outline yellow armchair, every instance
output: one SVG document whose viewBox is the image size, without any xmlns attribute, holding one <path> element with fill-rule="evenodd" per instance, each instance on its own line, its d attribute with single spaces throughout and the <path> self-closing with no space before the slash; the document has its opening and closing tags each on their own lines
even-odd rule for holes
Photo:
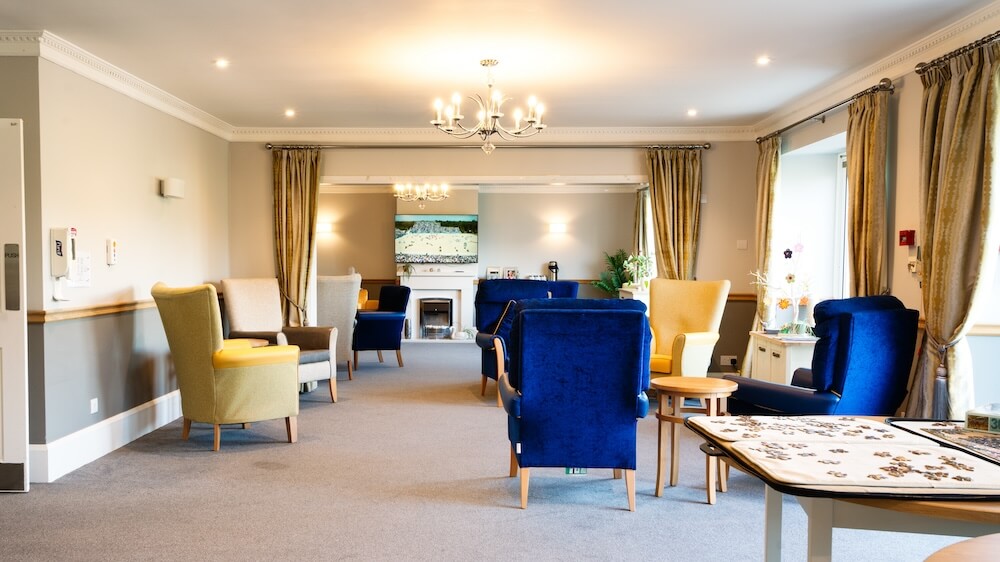
<svg viewBox="0 0 1000 562">
<path fill-rule="evenodd" d="M 668 375 L 675 376 L 706 376 L 715 345 L 719 338 L 719 328 L 731 285 L 728 280 L 714 281 L 685 281 L 658 278 L 651 280 L 649 314 L 653 340 L 651 344 L 650 368 L 652 377 Z"/>
<path fill-rule="evenodd" d="M 207 423 L 214 425 L 214 452 L 220 449 L 221 424 L 247 424 L 256 421 L 284 418 L 289 443 L 297 442 L 298 374 L 299 347 L 286 345 L 252 348 L 248 340 L 223 340 L 221 318 L 216 288 L 210 284 L 174 289 L 157 282 L 151 292 L 157 306 L 171 352 L 180 392 L 183 421 L 182 439 L 188 439 L 192 422 Z"/>
</svg>

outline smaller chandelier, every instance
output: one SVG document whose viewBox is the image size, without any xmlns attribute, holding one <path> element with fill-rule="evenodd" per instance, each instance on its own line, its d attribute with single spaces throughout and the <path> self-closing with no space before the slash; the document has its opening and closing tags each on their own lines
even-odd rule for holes
<svg viewBox="0 0 1000 562">
<path fill-rule="evenodd" d="M 494 59 L 484 59 L 480 63 L 487 71 L 487 84 L 489 92 L 485 99 L 479 95 L 467 97 L 478 104 L 477 124 L 469 129 L 460 122 L 464 117 L 461 112 L 461 104 L 462 96 L 458 93 L 453 94 L 450 105 L 445 106 L 440 98 L 434 101 L 435 117 L 431 122 L 436 128 L 458 138 L 465 139 L 477 135 L 484 141 L 482 149 L 488 156 L 496 148 L 490 139 L 494 135 L 506 140 L 511 140 L 533 136 L 547 127 L 541 122 L 545 107 L 532 96 L 528 98 L 528 112 L 526 116 L 519 107 L 513 111 L 513 127 L 507 128 L 499 123 L 504 114 L 501 110 L 502 105 L 511 98 L 504 97 L 501 91 L 493 91 L 494 81 L 492 69 L 499 62 Z"/>
<path fill-rule="evenodd" d="M 403 201 L 410 202 L 418 202 L 418 208 L 423 209 L 426 201 L 439 201 L 449 198 L 448 184 L 428 184 L 430 183 L 418 184 L 407 183 L 405 184 L 395 184 L 393 190 L 394 197 Z"/>
</svg>

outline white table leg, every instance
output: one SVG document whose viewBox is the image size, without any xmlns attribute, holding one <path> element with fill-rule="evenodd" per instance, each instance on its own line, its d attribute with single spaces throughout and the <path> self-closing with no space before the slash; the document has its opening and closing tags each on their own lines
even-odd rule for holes
<svg viewBox="0 0 1000 562">
<path fill-rule="evenodd" d="M 781 558 L 782 507 L 783 494 L 773 489 L 769 486 L 765 485 L 765 533 L 764 558 L 765 562 L 780 562 Z"/>
<path fill-rule="evenodd" d="M 808 531 L 807 548 L 807 559 L 811 562 L 829 562 L 832 557 L 832 532 L 834 520 L 834 501 L 828 498 L 803 498 L 798 498 L 807 513 L 807 527 Z"/>
</svg>

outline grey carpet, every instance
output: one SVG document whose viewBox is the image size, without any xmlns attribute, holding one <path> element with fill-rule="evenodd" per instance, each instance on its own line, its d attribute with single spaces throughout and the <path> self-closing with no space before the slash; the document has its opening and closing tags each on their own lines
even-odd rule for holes
<svg viewBox="0 0 1000 562">
<path fill-rule="evenodd" d="M 391 352 L 380 365 L 372 352 L 364 353 L 352 382 L 341 373 L 338 404 L 329 404 L 326 385 L 301 398 L 298 444 L 284 443 L 284 425 L 280 420 L 256 423 L 248 430 L 224 429 L 221 452 L 211 453 L 212 430 L 195 424 L 190 441 L 181 441 L 181 422 L 174 422 L 50 484 L 34 484 L 29 494 L 0 495 L 0 558 L 7 560 L 636 560 L 761 560 L 763 551 L 763 485 L 755 478 L 733 471 L 728 492 L 713 507 L 705 504 L 704 461 L 694 435 L 683 431 L 680 484 L 655 498 L 656 420 L 651 415 L 639 423 L 636 513 L 628 512 L 624 484 L 605 469 L 569 476 L 556 469 L 534 469 L 527 510 L 519 509 L 518 478 L 507 478 L 509 451 L 503 410 L 496 408 L 492 381 L 484 398 L 479 395 L 479 349 L 472 343 L 404 343 L 405 368 L 399 369 Z M 834 560 L 920 560 L 958 538 L 861 531 L 834 530 Z M 783 551 L 786 560 L 805 559 L 805 516 L 793 499 L 786 499 Z"/>
</svg>

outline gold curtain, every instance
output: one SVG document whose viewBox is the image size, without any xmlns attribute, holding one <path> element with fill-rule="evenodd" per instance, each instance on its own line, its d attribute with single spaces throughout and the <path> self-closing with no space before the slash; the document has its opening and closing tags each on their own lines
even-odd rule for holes
<svg viewBox="0 0 1000 562">
<path fill-rule="evenodd" d="M 673 279 L 689 280 L 694 278 L 699 229 L 701 190 L 701 149 L 663 148 L 647 150 L 647 167 L 650 184 L 650 196 L 652 205 L 658 277 Z"/>
<path fill-rule="evenodd" d="M 755 242 L 756 271 L 764 277 L 768 275 L 772 226 L 771 216 L 773 212 L 775 186 L 778 180 L 781 145 L 781 137 L 776 135 L 761 141 L 758 145 L 758 157 L 756 171 Z M 768 291 L 766 286 L 756 285 L 756 309 L 752 327 L 754 331 L 763 329 L 763 321 L 770 307 Z M 748 376 L 753 356 L 753 341 L 749 340 L 740 371 Z"/>
<path fill-rule="evenodd" d="M 847 175 L 850 192 L 849 200 L 848 235 L 852 276 L 851 292 L 853 296 L 868 296 L 888 293 L 886 258 L 886 167 L 889 91 L 882 90 L 863 95 L 849 104 L 846 147 L 847 153 Z"/>
<path fill-rule="evenodd" d="M 997 224 L 998 204 L 992 192 L 992 179 L 999 171 L 1000 159 L 995 158 L 1000 86 L 1000 45 L 993 43 L 969 51 L 950 60 L 947 65 L 929 68 L 921 77 L 924 86 L 921 123 L 921 195 L 923 272 L 922 293 L 926 330 L 906 409 L 907 416 L 961 418 L 974 403 L 970 351 L 965 337 L 971 324 L 969 316 L 975 302 L 989 287 L 996 265 L 996 250 L 1000 237 Z"/>
<path fill-rule="evenodd" d="M 649 255 L 649 250 L 647 242 L 648 233 L 646 231 L 646 204 L 649 197 L 649 189 L 641 189 L 636 192 L 635 205 L 633 237 L 633 253 L 638 254 Z"/>
<path fill-rule="evenodd" d="M 296 149 L 274 148 L 272 152 L 274 177 L 274 228 L 277 276 L 282 295 L 282 312 L 286 326 L 307 326 L 306 300 L 316 229 L 320 149 Z"/>
</svg>

